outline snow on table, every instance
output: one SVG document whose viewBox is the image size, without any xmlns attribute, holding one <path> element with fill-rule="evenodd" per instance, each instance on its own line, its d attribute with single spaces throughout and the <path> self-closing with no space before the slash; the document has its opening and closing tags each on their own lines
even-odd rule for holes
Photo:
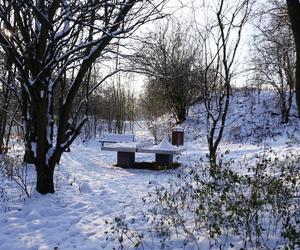
<svg viewBox="0 0 300 250">
<path fill-rule="evenodd" d="M 151 153 L 160 154 L 168 154 L 172 155 L 173 154 L 177 154 L 182 152 L 186 150 L 187 149 L 183 147 L 179 147 L 173 146 L 165 137 L 161 142 L 160 144 L 152 146 L 147 148 L 145 147 L 137 148 L 137 152 Z"/>
</svg>

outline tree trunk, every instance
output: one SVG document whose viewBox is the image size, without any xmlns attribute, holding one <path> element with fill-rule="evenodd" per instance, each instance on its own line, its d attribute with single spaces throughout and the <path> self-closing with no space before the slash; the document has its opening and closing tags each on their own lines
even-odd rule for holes
<svg viewBox="0 0 300 250">
<path fill-rule="evenodd" d="M 214 178 L 215 178 L 218 171 L 217 170 L 218 166 L 217 163 L 216 148 L 214 147 L 210 147 L 209 157 L 210 169 L 210 175 Z"/>
<path fill-rule="evenodd" d="M 53 193 L 55 192 L 54 185 L 54 171 L 55 165 L 48 166 L 46 163 L 41 162 L 37 162 L 35 163 L 37 175 L 36 190 L 40 193 L 42 194 Z"/>
<path fill-rule="evenodd" d="M 296 65 L 296 84 L 295 89 L 296 97 L 296 101 L 298 109 L 298 115 L 300 118 L 300 4 L 299 0 L 287 0 L 288 13 L 290 18 L 291 24 L 292 29 L 296 46 L 296 52 L 297 56 Z"/>
<path fill-rule="evenodd" d="M 187 112 L 185 108 L 186 107 L 179 107 L 181 108 L 177 108 L 176 112 L 177 124 L 181 124 L 186 120 Z"/>
<path fill-rule="evenodd" d="M 53 175 L 56 162 L 52 160 L 53 152 L 48 153 L 52 147 L 51 143 L 52 139 L 53 123 L 51 122 L 52 118 L 52 109 L 51 111 L 52 102 L 51 93 L 47 93 L 49 94 L 39 100 L 39 107 L 34 107 L 32 113 L 36 118 L 33 124 L 36 132 L 36 147 L 37 148 L 33 149 L 35 156 L 34 160 L 37 173 L 36 189 L 40 194 L 55 193 L 54 186 Z M 39 93 L 39 91 L 36 92 Z"/>
<path fill-rule="evenodd" d="M 286 109 L 283 116 L 282 121 L 283 124 L 288 124 L 289 122 L 289 111 L 290 110 Z"/>
<path fill-rule="evenodd" d="M 144 7 L 133 17 L 136 21 L 131 22 L 127 17 L 132 15 L 131 10 L 138 1 L 129 0 L 124 4 L 113 3 L 108 6 L 105 1 L 88 1 L 83 11 L 80 1 L 72 1 L 69 5 L 63 4 L 58 0 L 51 1 L 34 1 L 30 4 L 18 5 L 23 1 L 7 1 L 13 3 L 6 5 L 1 4 L 1 12 L 6 13 L 0 18 L 10 32 L 6 35 L 5 29 L 0 29 L 0 46 L 10 60 L 10 63 L 16 66 L 18 73 L 18 80 L 21 84 L 23 101 L 22 106 L 22 112 L 24 127 L 24 137 L 26 150 L 25 161 L 35 163 L 37 175 L 36 189 L 40 194 L 54 193 L 53 175 L 55 167 L 58 163 L 62 154 L 74 141 L 87 120 L 86 116 L 76 126 L 79 113 L 72 114 L 74 103 L 87 72 L 96 60 L 101 57 L 106 48 L 117 35 L 125 34 L 144 23 L 150 16 L 142 14 Z M 54 120 L 53 107 L 53 100 L 57 94 L 57 85 L 64 75 L 72 84 L 63 84 L 67 86 L 66 92 L 63 93 L 58 114 L 58 124 L 55 141 L 53 137 Z M 103 14 L 103 20 L 98 20 L 103 32 L 94 36 L 93 28 L 89 28 L 91 36 L 88 41 L 84 38 L 88 27 L 92 27 L 97 13 Z M 79 18 L 78 23 L 69 28 L 69 11 Z M 154 12 L 158 14 L 158 10 L 149 5 L 150 13 Z M 65 44 L 65 49 L 62 50 L 61 44 Z M 94 17 L 89 17 L 94 12 Z M 58 14 L 60 18 L 56 19 Z"/>
<path fill-rule="evenodd" d="M 23 160 L 24 163 L 33 164 L 34 164 L 34 159 L 33 152 L 32 154 L 31 148 L 30 148 L 26 146 L 25 145 L 25 150 Z"/>
</svg>

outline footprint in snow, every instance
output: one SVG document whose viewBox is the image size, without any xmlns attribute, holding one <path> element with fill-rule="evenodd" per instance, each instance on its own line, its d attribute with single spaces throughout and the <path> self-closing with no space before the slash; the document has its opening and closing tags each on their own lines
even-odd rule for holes
<svg viewBox="0 0 300 250">
<path fill-rule="evenodd" d="M 79 211 L 85 210 L 87 208 L 88 204 L 82 202 L 78 202 L 70 206 L 72 209 L 75 209 Z"/>
<path fill-rule="evenodd" d="M 100 196 L 104 196 L 107 195 L 108 191 L 107 193 L 107 190 L 101 190 L 99 194 Z"/>
<path fill-rule="evenodd" d="M 43 217 L 47 216 L 52 217 L 59 216 L 69 211 L 67 210 L 69 209 L 63 208 L 58 208 L 60 209 L 54 208 L 42 208 L 41 210 L 40 208 L 39 214 Z"/>
<path fill-rule="evenodd" d="M 79 189 L 81 193 L 93 193 L 93 191 L 88 183 L 83 183 L 79 188 Z"/>
</svg>

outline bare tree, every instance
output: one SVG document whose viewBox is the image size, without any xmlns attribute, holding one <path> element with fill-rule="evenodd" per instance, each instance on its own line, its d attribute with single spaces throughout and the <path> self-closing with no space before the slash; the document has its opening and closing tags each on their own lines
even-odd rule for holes
<svg viewBox="0 0 300 250">
<path fill-rule="evenodd" d="M 288 123 L 294 94 L 295 80 L 296 54 L 292 31 L 289 22 L 286 8 L 282 2 L 276 0 L 274 1 L 268 2 L 268 7 L 264 6 L 265 12 L 258 20 L 257 27 L 259 34 L 254 36 L 254 47 L 255 47 L 252 60 L 254 64 L 254 69 L 256 77 L 255 80 L 262 84 L 267 84 L 273 86 L 277 95 L 279 106 L 281 113 L 282 123 Z"/>
<path fill-rule="evenodd" d="M 26 145 L 32 153 L 33 162 L 36 168 L 37 178 L 36 188 L 39 193 L 45 194 L 55 192 L 53 178 L 55 167 L 59 162 L 63 152 L 72 144 L 87 120 L 87 116 L 77 121 L 79 110 L 84 106 L 85 100 L 81 100 L 78 107 L 74 107 L 74 101 L 93 63 L 100 57 L 110 52 L 112 40 L 116 38 L 126 38 L 141 25 L 154 17 L 158 17 L 161 8 L 164 1 L 120 0 L 115 1 L 87 0 L 82 1 L 66 0 L 41 1 L 3 0 L 0 4 L 0 45 L 17 69 L 17 78 L 23 89 L 23 117 Z M 59 126 L 54 127 L 54 113 L 53 109 L 54 99 L 57 95 L 56 90 L 60 83 L 64 89 L 61 93 L 61 99 L 57 116 Z"/>
<path fill-rule="evenodd" d="M 124 84 L 120 82 L 117 83 L 113 81 L 107 86 L 103 87 L 98 92 L 97 99 L 93 99 L 93 105 L 100 119 L 104 120 L 107 125 L 107 131 L 122 134 L 126 129 L 126 122 L 129 121 L 133 122 L 135 119 L 135 95 L 133 90 L 129 88 Z M 97 110 L 96 106 L 105 107 L 105 110 Z"/>
<path fill-rule="evenodd" d="M 198 57 L 200 52 L 195 39 L 183 25 L 175 24 L 171 30 L 167 26 L 158 29 L 158 30 L 147 35 L 143 42 L 143 46 L 138 51 L 135 55 L 133 61 L 135 69 L 148 77 L 147 85 L 149 85 L 148 89 L 152 88 L 165 99 L 170 111 L 174 116 L 179 124 L 185 121 L 190 105 L 200 98 L 202 94 L 201 89 L 201 81 L 199 81 L 202 71 L 198 64 Z"/>
<path fill-rule="evenodd" d="M 159 121 L 160 117 L 161 117 L 169 112 L 168 106 L 165 99 L 161 94 L 159 89 L 155 88 L 156 87 L 153 88 L 151 84 L 146 84 L 144 88 L 144 92 L 141 95 L 139 101 L 139 105 L 138 105 L 140 113 L 153 137 L 155 145 L 156 144 L 157 144 L 159 140 L 159 131 L 162 126 L 160 119 Z"/>
<path fill-rule="evenodd" d="M 217 8 L 214 12 L 214 22 L 203 30 L 199 30 L 201 37 L 200 43 L 204 45 L 204 61 L 205 65 L 204 84 L 204 103 L 206 111 L 207 137 L 209 152 L 209 159 L 211 167 L 211 173 L 214 177 L 217 171 L 217 150 L 222 139 L 229 107 L 230 103 L 232 80 L 235 75 L 235 66 L 238 49 L 241 39 L 243 29 L 248 19 L 250 13 L 252 2 L 251 0 L 241 0 L 234 4 L 223 0 L 218 0 L 216 4 Z"/>
<path fill-rule="evenodd" d="M 13 126 L 21 124 L 16 119 L 20 106 L 20 100 L 18 97 L 19 91 L 15 79 L 16 74 L 16 70 L 14 66 L 10 64 L 8 58 L 1 52 L 0 65 L 0 154 L 7 153 L 9 141 L 12 133 Z"/>
<path fill-rule="evenodd" d="M 300 118 L 300 14 L 299 16 L 300 10 L 300 4 L 299 0 L 286 0 L 287 4 L 289 17 L 290 17 L 291 25 L 293 33 L 296 46 L 296 52 L 297 56 L 296 65 L 296 84 L 295 88 L 296 92 L 296 100 L 298 108 L 298 115 Z"/>
</svg>

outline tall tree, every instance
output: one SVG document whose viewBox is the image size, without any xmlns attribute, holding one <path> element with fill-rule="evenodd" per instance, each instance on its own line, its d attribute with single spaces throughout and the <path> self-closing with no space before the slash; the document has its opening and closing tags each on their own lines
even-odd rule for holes
<svg viewBox="0 0 300 250">
<path fill-rule="evenodd" d="M 254 38 L 254 47 L 252 61 L 254 65 L 255 81 L 261 84 L 265 84 L 273 86 L 277 96 L 279 107 L 281 113 L 282 123 L 289 123 L 289 116 L 294 95 L 295 79 L 296 55 L 295 45 L 286 7 L 284 2 L 276 0 L 268 1 L 268 6 L 263 6 L 265 13 L 258 19 L 256 27 L 258 31 Z"/>
<path fill-rule="evenodd" d="M 212 176 L 216 176 L 218 170 L 217 157 L 217 151 L 221 142 L 226 124 L 227 115 L 229 110 L 230 104 L 232 81 L 236 75 L 236 71 L 235 67 L 237 62 L 238 50 L 242 37 L 242 32 L 249 18 L 254 0 L 242 0 L 235 3 L 223 0 L 217 0 L 212 2 L 211 6 L 208 5 L 206 10 L 211 12 L 211 19 L 209 19 L 210 25 L 206 24 L 204 29 L 198 31 L 201 38 L 199 42 L 204 48 L 204 63 L 205 67 L 204 74 L 204 98 L 203 100 L 206 112 L 207 139 L 209 151 L 210 168 Z"/>
<path fill-rule="evenodd" d="M 288 13 L 290 18 L 291 24 L 292 29 L 296 46 L 296 52 L 297 56 L 296 65 L 296 84 L 295 88 L 296 92 L 296 99 L 298 110 L 298 115 L 300 118 L 300 1 L 298 0 L 287 0 Z"/>
<path fill-rule="evenodd" d="M 180 24 L 176 24 L 174 28 L 163 27 L 147 35 L 143 42 L 141 47 L 133 58 L 134 66 L 138 72 L 145 74 L 148 78 L 148 89 L 152 88 L 157 90 L 157 94 L 160 94 L 165 100 L 170 112 L 173 114 L 178 124 L 184 122 L 188 113 L 189 107 L 202 96 L 200 79 L 202 72 L 201 64 L 198 64 L 201 51 L 198 47 L 193 32 L 189 32 L 187 28 Z"/>
<path fill-rule="evenodd" d="M 113 38 L 126 38 L 141 25 L 160 13 L 164 0 L 118 0 L 114 1 L 94 0 L 55 0 L 51 1 L 45 0 L 30 0 L 26 1 L 20 0 L 2 0 L 0 4 L 0 45 L 17 69 L 17 78 L 23 88 L 23 119 L 26 143 L 32 154 L 33 162 L 36 168 L 37 176 L 36 188 L 39 193 L 43 194 L 55 192 L 53 178 L 55 167 L 59 162 L 63 152 L 72 144 L 87 120 L 87 116 L 77 122 L 79 112 L 72 112 L 84 106 L 85 100 L 80 101 L 79 107 L 74 107 L 75 100 L 93 63 L 105 53 L 110 51 Z M 54 127 L 54 116 L 53 105 L 59 83 L 63 85 L 65 89 L 62 93 L 58 115 L 58 125 Z"/>
</svg>

